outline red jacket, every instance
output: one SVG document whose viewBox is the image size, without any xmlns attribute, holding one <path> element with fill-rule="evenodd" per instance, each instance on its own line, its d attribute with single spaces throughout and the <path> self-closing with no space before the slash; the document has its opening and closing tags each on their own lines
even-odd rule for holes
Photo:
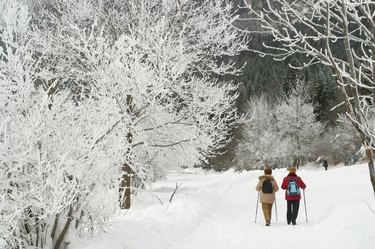
<svg viewBox="0 0 375 249">
<path fill-rule="evenodd" d="M 284 178 L 282 183 L 281 188 L 285 190 L 287 189 L 289 180 L 288 177 L 293 179 L 296 178 L 297 178 L 297 182 L 298 186 L 304 190 L 306 188 L 306 184 L 304 183 L 300 177 L 298 177 L 295 173 L 291 173 L 286 177 Z M 285 199 L 288 200 L 299 200 L 301 199 L 301 195 L 293 196 L 289 196 L 287 193 L 287 191 L 285 191 Z"/>
</svg>

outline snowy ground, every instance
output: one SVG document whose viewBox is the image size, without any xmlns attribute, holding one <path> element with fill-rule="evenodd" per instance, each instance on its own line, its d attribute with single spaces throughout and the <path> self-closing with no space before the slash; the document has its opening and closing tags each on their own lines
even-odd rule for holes
<svg viewBox="0 0 375 249">
<path fill-rule="evenodd" d="M 135 200 L 134 206 L 120 219 L 112 223 L 113 227 L 109 232 L 86 239 L 82 239 L 70 244 L 69 249 L 250 249 L 254 248 L 281 249 L 299 248 L 310 249 L 375 249 L 375 200 L 370 183 L 366 165 L 331 167 L 326 171 L 321 168 L 302 168 L 296 173 L 301 176 L 307 185 L 306 196 L 308 223 L 306 221 L 305 210 L 302 200 L 296 226 L 287 226 L 286 221 L 286 203 L 283 190 L 277 193 L 277 203 L 278 219 L 276 222 L 274 209 L 271 227 L 265 227 L 261 207 L 258 210 L 257 224 L 254 222 L 255 216 L 257 193 L 254 189 L 261 171 L 237 173 L 232 171 L 221 173 L 171 174 L 166 181 L 154 183 L 150 192 L 141 192 Z M 273 172 L 279 185 L 287 172 L 284 168 Z M 177 182 L 184 183 L 170 204 L 168 200 Z M 163 201 L 162 205 L 155 195 Z"/>
</svg>

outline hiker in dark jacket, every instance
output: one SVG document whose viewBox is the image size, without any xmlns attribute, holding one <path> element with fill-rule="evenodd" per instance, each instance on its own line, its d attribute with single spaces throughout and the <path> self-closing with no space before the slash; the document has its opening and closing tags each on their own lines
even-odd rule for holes
<svg viewBox="0 0 375 249">
<path fill-rule="evenodd" d="M 303 189 L 303 191 L 306 187 L 305 183 L 304 183 L 300 177 L 296 175 L 296 169 L 294 166 L 289 169 L 289 174 L 284 178 L 282 183 L 281 188 L 285 190 L 285 198 L 287 201 L 287 222 L 289 226 L 291 224 L 296 225 L 296 221 L 298 214 L 299 206 L 301 197 L 300 193 L 295 194 L 289 193 L 288 186 L 290 181 L 294 181 L 295 180 L 298 185 L 298 187 Z"/>
<path fill-rule="evenodd" d="M 270 226 L 271 217 L 272 211 L 272 207 L 273 203 L 275 200 L 275 194 L 279 189 L 279 188 L 273 176 L 271 176 L 272 172 L 273 171 L 269 168 L 265 168 L 267 169 L 264 169 L 264 175 L 259 177 L 259 181 L 257 185 L 256 186 L 256 190 L 259 191 L 260 202 L 262 203 L 262 208 L 264 216 L 266 222 L 266 226 Z M 264 191 L 263 187 L 263 183 L 267 180 L 269 180 L 272 186 L 272 193 L 263 193 L 262 188 Z"/>
</svg>

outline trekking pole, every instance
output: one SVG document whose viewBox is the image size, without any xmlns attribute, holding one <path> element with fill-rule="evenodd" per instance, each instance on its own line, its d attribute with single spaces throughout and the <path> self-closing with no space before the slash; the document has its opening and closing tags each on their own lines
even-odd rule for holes
<svg viewBox="0 0 375 249">
<path fill-rule="evenodd" d="M 304 203 L 305 211 L 306 223 L 308 223 L 307 211 L 306 202 L 305 194 L 305 190 L 303 190 Z"/>
<path fill-rule="evenodd" d="M 255 218 L 255 222 L 256 224 L 257 216 L 258 209 L 259 197 L 260 193 L 258 190 L 258 195 L 257 199 L 256 210 Z"/>
<path fill-rule="evenodd" d="M 278 221 L 278 217 L 277 210 L 276 197 L 275 199 L 275 211 L 276 217 L 276 221 Z"/>
</svg>

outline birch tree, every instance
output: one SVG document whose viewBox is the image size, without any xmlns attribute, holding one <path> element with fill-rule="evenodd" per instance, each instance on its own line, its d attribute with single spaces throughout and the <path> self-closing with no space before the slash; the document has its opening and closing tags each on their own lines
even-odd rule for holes
<svg viewBox="0 0 375 249">
<path fill-rule="evenodd" d="M 374 130 L 372 129 L 375 95 L 374 87 L 375 75 L 375 21 L 374 17 L 375 9 L 375 2 L 370 0 L 351 1 L 325 0 L 321 1 L 309 0 L 293 1 L 283 0 L 267 1 L 267 5 L 263 10 L 258 11 L 248 4 L 247 9 L 253 21 L 259 22 L 263 29 L 255 31 L 271 34 L 278 45 L 264 44 L 265 50 L 259 52 L 264 55 L 269 54 L 280 60 L 298 53 L 306 55 L 309 60 L 305 66 L 321 63 L 332 68 L 337 81 L 337 85 L 348 117 L 360 136 L 368 162 L 369 174 L 375 194 L 375 171 L 373 158 L 374 150 Z"/>
</svg>

